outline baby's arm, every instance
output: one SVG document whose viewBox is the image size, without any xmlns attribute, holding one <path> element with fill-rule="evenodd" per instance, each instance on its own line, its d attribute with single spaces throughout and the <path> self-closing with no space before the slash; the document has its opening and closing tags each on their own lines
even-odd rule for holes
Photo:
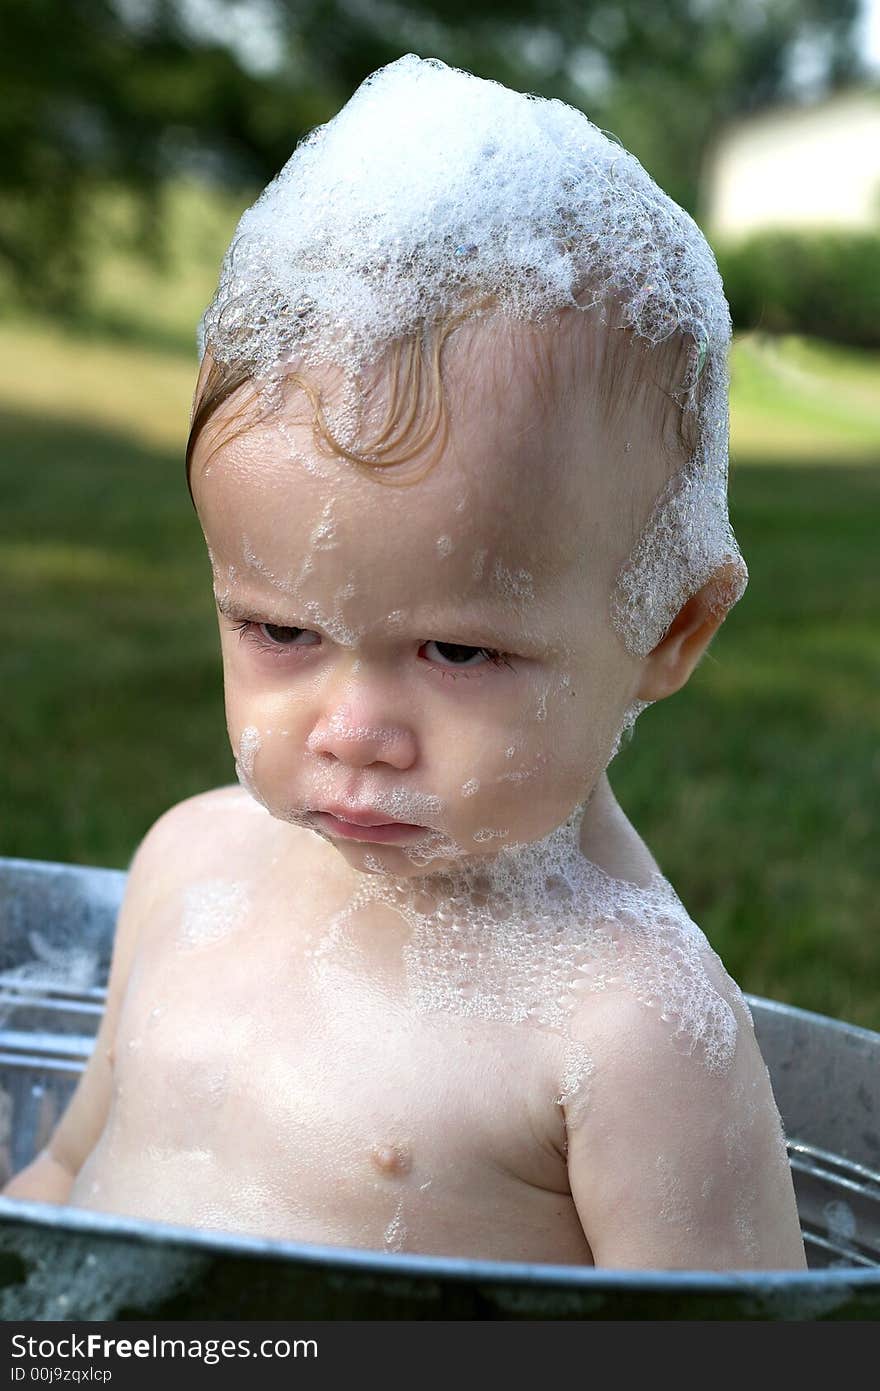
<svg viewBox="0 0 880 1391">
<path fill-rule="evenodd" d="M 687 1055 L 672 1025 L 630 997 L 617 994 L 593 1000 L 588 1044 L 593 1066 L 583 1094 L 567 1110 L 569 1184 L 596 1266 L 667 1269 L 804 1269 L 806 1264 L 784 1139 L 767 1072 L 746 1013 L 737 1005 L 738 1034 L 735 1054 L 726 1071 L 710 1071 L 699 1048 Z"/>
<path fill-rule="evenodd" d="M 169 852 L 179 836 L 178 822 L 184 803 L 164 814 L 146 834 L 132 861 L 117 922 L 106 1005 L 94 1050 L 69 1104 L 44 1150 L 3 1187 L 3 1196 L 64 1204 L 68 1199 L 76 1175 L 98 1141 L 106 1123 L 111 1097 L 112 1075 L 111 1051 L 141 923 L 147 920 L 157 890 L 167 872 Z"/>
</svg>

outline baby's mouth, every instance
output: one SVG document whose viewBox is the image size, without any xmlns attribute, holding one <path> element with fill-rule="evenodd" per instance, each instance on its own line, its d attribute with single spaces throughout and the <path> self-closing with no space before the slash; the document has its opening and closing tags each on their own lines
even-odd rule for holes
<svg viewBox="0 0 880 1391">
<path fill-rule="evenodd" d="M 384 816 L 381 812 L 369 809 L 364 810 L 345 807 L 340 805 L 335 805 L 322 809 L 316 809 L 319 814 L 331 816 L 335 819 L 350 825 L 372 828 L 395 825 L 403 825 L 411 823 L 402 823 Z"/>
<path fill-rule="evenodd" d="M 347 817 L 324 811 L 316 810 L 310 813 L 321 829 L 341 838 L 384 843 L 408 839 L 424 834 L 425 828 L 415 824 L 395 822 L 379 818 L 378 813 L 348 813 Z"/>
</svg>

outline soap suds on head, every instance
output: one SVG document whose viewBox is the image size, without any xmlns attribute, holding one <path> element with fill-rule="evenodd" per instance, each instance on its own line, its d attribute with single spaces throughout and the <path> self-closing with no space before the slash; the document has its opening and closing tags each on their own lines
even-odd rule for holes
<svg viewBox="0 0 880 1391">
<path fill-rule="evenodd" d="M 683 411 L 695 414 L 699 444 L 688 466 L 673 478 L 648 521 L 613 591 L 609 617 L 630 652 L 643 656 L 654 647 L 684 601 L 729 562 L 718 603 L 737 602 L 748 576 L 726 512 L 730 314 L 712 251 L 693 219 L 659 188 L 636 159 L 572 106 L 512 91 L 442 63 L 409 54 L 370 75 L 334 119 L 310 132 L 239 224 L 222 266 L 218 289 L 199 326 L 199 346 L 218 362 L 248 369 L 272 410 L 291 363 L 304 370 L 330 365 L 343 371 L 343 399 L 327 413 L 331 428 L 344 447 L 354 447 L 364 410 L 358 377 L 378 361 L 387 346 L 463 310 L 476 318 L 492 313 L 543 326 L 565 308 L 595 315 L 656 346 L 677 334 L 690 344 L 686 377 L 676 396 Z"/>
</svg>

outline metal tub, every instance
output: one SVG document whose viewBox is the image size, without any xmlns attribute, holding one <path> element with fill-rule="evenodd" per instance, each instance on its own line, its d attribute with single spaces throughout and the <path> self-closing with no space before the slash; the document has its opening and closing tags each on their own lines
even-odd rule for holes
<svg viewBox="0 0 880 1391">
<path fill-rule="evenodd" d="M 880 1034 L 768 1000 L 748 997 L 786 1131 L 809 1267 L 807 1272 L 628 1271 L 431 1257 L 301 1244 L 185 1228 L 50 1205 L 0 1199 L 0 1315 L 5 1319 L 215 1318 L 558 1319 L 860 1319 L 880 1316 Z M 90 1053 L 102 1008 L 113 930 L 127 876 L 118 871 L 0 857 L 0 1171 L 0 1180 L 24 1165 L 45 1143 Z"/>
</svg>

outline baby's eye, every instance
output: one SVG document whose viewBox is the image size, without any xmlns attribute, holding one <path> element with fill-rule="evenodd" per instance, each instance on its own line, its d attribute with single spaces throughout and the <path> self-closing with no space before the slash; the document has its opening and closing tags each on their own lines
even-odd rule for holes
<svg viewBox="0 0 880 1391">
<path fill-rule="evenodd" d="M 297 627 L 283 626 L 270 623 L 262 623 L 257 625 L 260 633 L 270 639 L 273 645 L 290 646 L 296 645 L 301 646 L 308 646 L 314 644 L 297 642 L 298 637 L 304 636 L 317 638 L 317 634 Z"/>
<path fill-rule="evenodd" d="M 430 640 L 425 644 L 426 654 L 431 661 L 438 661 L 442 668 L 448 663 L 452 666 L 473 668 L 480 667 L 488 663 L 495 665 L 505 664 L 503 654 L 491 649 Z M 439 655 L 439 659 L 429 652 L 432 647 Z M 474 656 L 480 660 L 474 661 Z"/>
<path fill-rule="evenodd" d="M 313 646 L 321 641 L 319 635 L 313 631 L 297 627 L 245 620 L 232 625 L 242 640 L 252 642 L 259 650 L 280 657 L 289 650 Z M 423 645 L 427 658 L 442 675 L 454 676 L 456 669 L 475 673 L 488 664 L 497 666 L 510 665 L 503 653 L 487 648 L 430 640 Z"/>
<path fill-rule="evenodd" d="M 277 625 L 270 623 L 257 623 L 247 619 L 234 625 L 234 629 L 238 631 L 240 639 L 253 642 L 259 649 L 277 654 L 294 647 L 314 646 L 314 643 L 297 641 L 302 637 L 318 639 L 318 635 L 311 631 L 296 627 Z"/>
</svg>

